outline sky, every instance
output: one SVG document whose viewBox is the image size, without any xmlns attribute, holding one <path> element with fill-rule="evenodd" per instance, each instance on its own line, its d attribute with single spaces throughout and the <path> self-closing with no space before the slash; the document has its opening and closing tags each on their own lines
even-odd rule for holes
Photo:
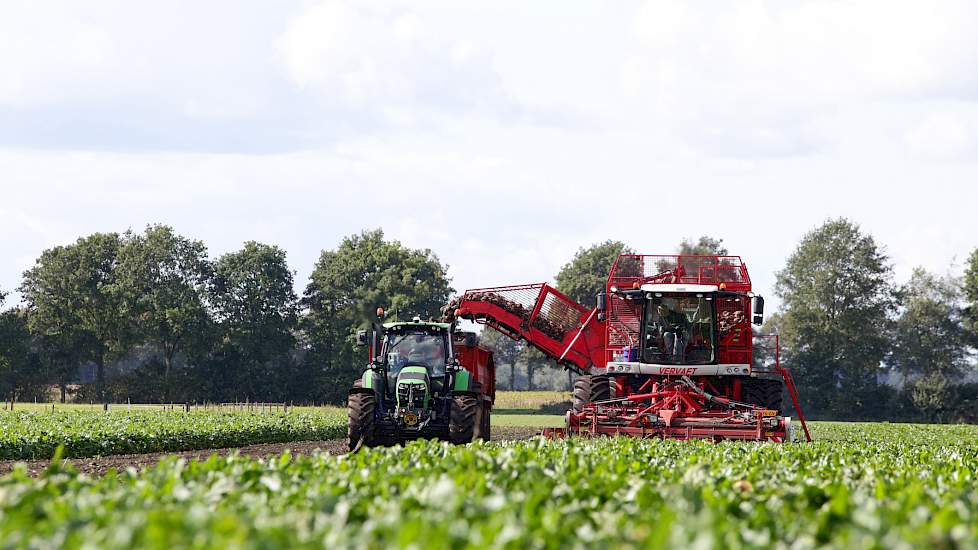
<svg viewBox="0 0 978 550">
<path fill-rule="evenodd" d="M 254 239 L 285 248 L 301 292 L 322 249 L 334 249 L 345 236 L 375 228 L 413 248 L 431 248 L 448 267 L 454 289 L 551 280 L 578 248 L 609 239 L 622 240 L 640 253 L 672 253 L 683 238 L 718 237 L 748 264 L 757 292 L 772 296 L 776 273 L 804 235 L 830 218 L 849 217 L 885 247 L 900 283 L 918 266 L 953 275 L 978 243 L 978 2 L 820 1 L 720 1 L 512 2 L 223 0 L 170 2 L 6 0 L 0 6 L 0 289 L 11 291 L 43 250 L 94 232 L 136 230 L 157 222 L 205 242 L 214 258 Z"/>
</svg>

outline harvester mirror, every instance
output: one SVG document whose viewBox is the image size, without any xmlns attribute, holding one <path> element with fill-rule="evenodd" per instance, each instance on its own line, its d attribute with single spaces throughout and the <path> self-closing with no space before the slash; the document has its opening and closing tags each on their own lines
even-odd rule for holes
<svg viewBox="0 0 978 550">
<path fill-rule="evenodd" d="M 754 296 L 753 307 L 753 324 L 758 325 L 762 325 L 764 317 L 764 298 L 761 296 Z"/>
<path fill-rule="evenodd" d="M 368 334 L 366 330 L 359 330 L 357 333 L 357 346 L 365 346 L 369 345 L 369 341 Z"/>
<path fill-rule="evenodd" d="M 607 308 L 607 295 L 603 292 L 597 293 L 596 302 L 596 308 L 599 313 L 605 312 Z"/>
</svg>

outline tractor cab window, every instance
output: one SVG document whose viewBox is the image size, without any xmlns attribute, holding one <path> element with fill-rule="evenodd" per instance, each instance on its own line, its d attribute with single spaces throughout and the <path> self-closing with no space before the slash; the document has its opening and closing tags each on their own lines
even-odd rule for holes
<svg viewBox="0 0 978 550">
<path fill-rule="evenodd" d="M 386 352 L 389 374 L 393 381 L 404 367 L 411 365 L 427 367 L 430 377 L 443 377 L 446 373 L 446 343 L 444 334 L 417 331 L 391 335 L 387 339 Z"/>
<path fill-rule="evenodd" d="M 714 329 L 715 307 L 713 296 L 707 294 L 687 295 L 653 295 L 648 301 L 645 315 L 644 330 L 643 361 L 647 363 L 693 365 L 714 363 L 715 354 L 715 340 Z"/>
</svg>

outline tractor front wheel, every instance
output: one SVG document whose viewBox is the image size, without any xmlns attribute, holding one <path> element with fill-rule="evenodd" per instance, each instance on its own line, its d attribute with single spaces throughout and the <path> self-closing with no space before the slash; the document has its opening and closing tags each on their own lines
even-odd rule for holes
<svg viewBox="0 0 978 550">
<path fill-rule="evenodd" d="M 359 391 L 348 395 L 348 438 L 350 451 L 354 451 L 363 446 L 371 447 L 377 445 L 376 436 L 375 415 L 374 415 L 376 403 L 375 394 L 371 391 Z"/>
</svg>

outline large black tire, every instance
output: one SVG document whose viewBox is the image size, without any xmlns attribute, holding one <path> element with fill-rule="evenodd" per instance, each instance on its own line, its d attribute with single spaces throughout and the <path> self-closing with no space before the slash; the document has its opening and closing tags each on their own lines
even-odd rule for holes
<svg viewBox="0 0 978 550">
<path fill-rule="evenodd" d="M 611 398 L 610 387 L 610 378 L 606 375 L 582 375 L 575 380 L 574 384 L 572 404 L 573 408 L 576 412 L 581 412 L 585 403 L 609 400 Z"/>
<path fill-rule="evenodd" d="M 783 381 L 779 380 L 762 379 L 754 378 L 744 378 L 742 385 L 742 398 L 745 402 L 759 406 L 763 408 L 776 411 L 780 414 L 782 410 L 783 402 Z"/>
<path fill-rule="evenodd" d="M 485 441 L 489 441 L 491 436 L 490 431 L 490 409 L 488 404 L 482 400 L 482 386 L 480 382 L 473 382 L 472 386 L 470 391 L 478 396 L 478 405 L 476 409 L 476 415 L 473 434 L 473 439 L 480 439 Z"/>
<path fill-rule="evenodd" d="M 375 418 L 374 414 L 376 403 L 375 393 L 367 391 L 351 393 L 348 397 L 348 441 L 350 451 L 354 451 L 364 446 L 369 447 L 377 445 Z"/>
<path fill-rule="evenodd" d="M 473 435 L 473 439 L 480 439 L 484 441 L 491 441 L 491 411 L 490 406 L 485 402 L 483 402 L 477 409 L 477 414 L 475 430 Z"/>
<path fill-rule="evenodd" d="M 449 420 L 449 439 L 452 444 L 463 444 L 470 443 L 475 435 L 477 420 L 479 405 L 480 407 L 479 399 L 474 395 L 466 393 L 467 394 L 455 394 L 453 398 Z"/>
</svg>

